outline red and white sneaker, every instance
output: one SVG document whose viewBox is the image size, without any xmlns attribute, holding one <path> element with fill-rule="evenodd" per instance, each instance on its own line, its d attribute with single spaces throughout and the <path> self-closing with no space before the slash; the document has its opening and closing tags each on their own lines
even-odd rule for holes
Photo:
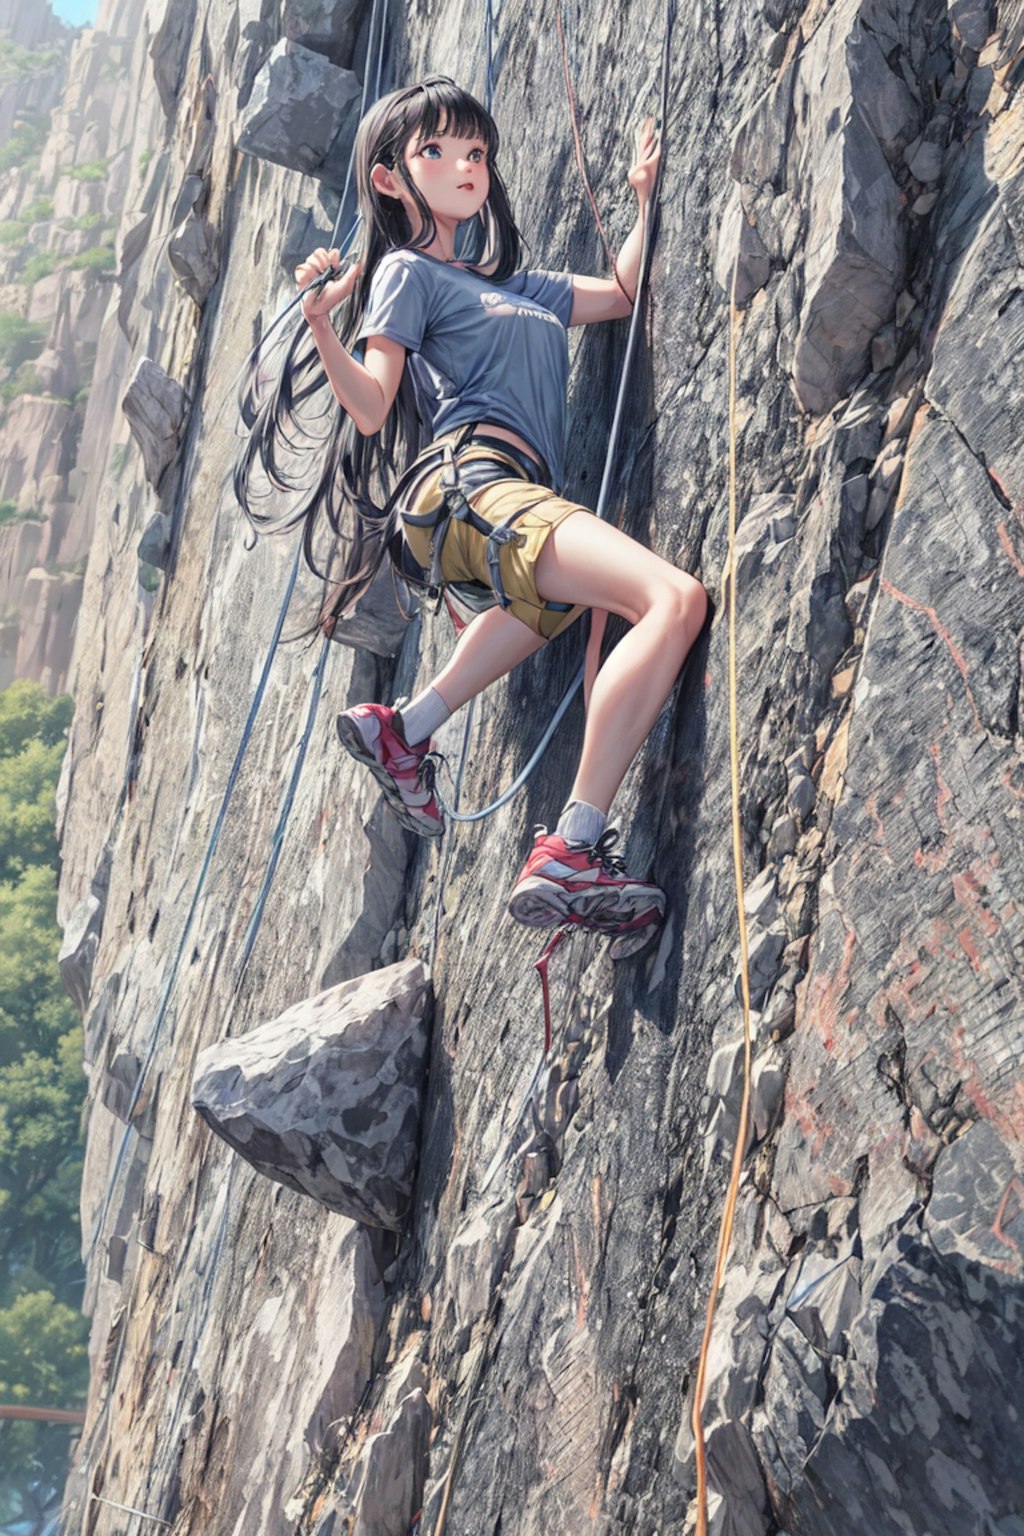
<svg viewBox="0 0 1024 1536">
<path fill-rule="evenodd" d="M 440 836 L 444 829 L 441 811 L 433 791 L 433 765 L 428 759 L 429 741 L 410 748 L 394 725 L 396 710 L 377 704 L 362 704 L 340 713 L 336 720 L 336 729 L 342 745 L 354 758 L 368 767 L 380 785 L 394 814 L 404 827 L 424 836 Z"/>
<path fill-rule="evenodd" d="M 665 893 L 654 884 L 628 878 L 622 859 L 609 851 L 618 837 L 617 831 L 607 828 L 592 847 L 568 844 L 561 836 L 538 826 L 533 847 L 510 896 L 509 910 L 514 919 L 527 925 L 544 927 L 570 922 L 611 935 L 650 927 L 662 921 L 666 902 Z"/>
</svg>

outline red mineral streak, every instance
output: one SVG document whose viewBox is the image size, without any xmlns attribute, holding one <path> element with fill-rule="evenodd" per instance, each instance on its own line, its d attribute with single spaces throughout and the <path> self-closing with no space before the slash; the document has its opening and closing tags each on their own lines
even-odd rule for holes
<svg viewBox="0 0 1024 1536">
<path fill-rule="evenodd" d="M 948 630 L 941 622 L 934 608 L 910 597 L 883 576 L 881 586 L 885 591 L 912 610 L 926 615 L 931 623 L 937 635 L 942 639 L 963 679 L 966 695 L 970 704 L 976 729 L 980 731 L 984 729 L 967 679 L 968 669 L 965 659 L 953 640 Z"/>
<path fill-rule="evenodd" d="M 1019 576 L 1024 577 L 1024 564 L 1018 556 L 1011 543 L 1005 521 L 997 525 L 997 534 L 1007 556 Z"/>
<path fill-rule="evenodd" d="M 929 746 L 929 752 L 933 761 L 938 793 L 936 799 L 936 813 L 941 826 L 946 832 L 950 830 L 945 814 L 948 802 L 953 800 L 953 795 L 941 772 L 941 761 L 939 745 L 937 741 Z"/>
<path fill-rule="evenodd" d="M 999 921 L 982 897 L 983 886 L 976 873 L 978 862 L 976 859 L 968 871 L 954 875 L 952 881 L 954 893 L 959 903 L 966 908 L 989 936 L 995 935 L 999 930 Z"/>
<path fill-rule="evenodd" d="M 816 1020 L 825 1049 L 831 1051 L 835 1042 L 835 1027 L 840 1015 L 840 1006 L 849 989 L 853 953 L 856 945 L 856 936 L 852 929 L 847 929 L 842 958 L 833 977 L 817 976 L 805 995 L 805 1007 Z"/>
<path fill-rule="evenodd" d="M 1024 1097 L 1019 1079 L 1009 1090 L 1008 1101 L 1004 1106 L 994 1099 L 989 1085 L 984 1081 L 977 1063 L 965 1053 L 964 1044 L 966 1029 L 965 1024 L 959 1024 L 953 1032 L 951 1039 L 951 1060 L 961 1079 L 961 1091 L 983 1119 L 989 1120 L 998 1130 L 1001 1137 L 1008 1141 L 1024 1141 Z"/>
<path fill-rule="evenodd" d="M 1024 1183 L 1015 1175 L 1005 1187 L 992 1227 L 993 1234 L 997 1240 L 1020 1254 L 1020 1246 L 1015 1236 L 1006 1231 L 1007 1227 L 1018 1222 L 1024 1212 Z"/>
<path fill-rule="evenodd" d="M 868 796 L 865 805 L 865 810 L 875 824 L 877 835 L 877 842 L 873 845 L 883 853 L 890 863 L 894 863 L 887 841 L 884 825 L 877 809 L 877 796 L 873 793 Z"/>
<path fill-rule="evenodd" d="M 981 959 L 969 930 L 966 926 L 957 933 L 957 937 L 962 947 L 970 960 L 975 971 L 980 973 L 982 969 Z"/>
<path fill-rule="evenodd" d="M 785 1102 L 786 1114 L 794 1119 L 808 1144 L 812 1158 L 816 1158 L 821 1154 L 828 1139 L 833 1135 L 834 1126 L 819 1120 L 814 1107 L 807 1096 L 791 1083 L 787 1083 L 785 1094 Z"/>
</svg>

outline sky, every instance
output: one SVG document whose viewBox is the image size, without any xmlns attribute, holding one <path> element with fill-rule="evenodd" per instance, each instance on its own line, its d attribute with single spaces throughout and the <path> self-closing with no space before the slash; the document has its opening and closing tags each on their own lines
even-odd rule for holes
<svg viewBox="0 0 1024 1536">
<path fill-rule="evenodd" d="M 61 20 L 68 24 L 77 26 L 94 23 L 97 6 L 97 0 L 51 0 L 52 10 Z"/>
</svg>

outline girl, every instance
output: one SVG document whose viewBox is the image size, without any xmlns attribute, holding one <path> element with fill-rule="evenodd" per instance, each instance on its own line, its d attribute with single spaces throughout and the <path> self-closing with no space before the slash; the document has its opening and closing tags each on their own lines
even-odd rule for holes
<svg viewBox="0 0 1024 1536">
<path fill-rule="evenodd" d="M 622 247 L 614 279 L 520 269 L 521 241 L 496 164 L 499 134 L 487 110 L 445 76 L 435 76 L 379 99 L 358 126 L 355 155 L 364 243 L 355 265 L 304 297 L 301 305 L 321 363 L 345 415 L 332 440 L 333 462 L 313 496 L 325 500 L 331 527 L 345 540 L 345 605 L 363 592 L 387 551 L 405 576 L 429 578 L 480 611 L 464 630 L 447 665 L 418 696 L 398 709 L 364 703 L 337 716 L 341 744 L 374 774 L 403 825 L 428 836 L 443 831 L 428 755 L 431 736 L 455 710 L 562 632 L 587 608 L 616 612 L 633 625 L 598 672 L 590 699 L 581 758 L 568 800 L 553 832 L 541 828 L 510 896 L 509 911 L 521 922 L 541 926 L 571 921 L 616 934 L 660 923 L 666 899 L 657 885 L 631 878 L 609 848 L 617 834 L 605 827 L 610 804 L 633 757 L 656 718 L 705 619 L 706 595 L 700 582 L 560 494 L 568 359 L 566 327 L 628 316 L 638 281 L 645 215 L 661 155 L 652 118 L 637 134 L 637 157 L 628 179 L 638 198 L 638 220 Z M 375 507 L 367 494 L 371 472 L 392 464 L 399 436 L 413 461 L 384 510 Z M 300 290 L 337 265 L 340 253 L 318 248 L 295 271 Z M 469 228 L 475 260 L 457 259 L 456 238 Z M 331 323 L 331 310 L 348 302 L 343 338 Z M 351 520 L 342 528 L 334 498 L 339 483 Z M 306 508 L 308 562 L 313 499 Z M 421 422 L 429 445 L 418 453 Z M 348 348 L 363 342 L 361 362 Z"/>
</svg>

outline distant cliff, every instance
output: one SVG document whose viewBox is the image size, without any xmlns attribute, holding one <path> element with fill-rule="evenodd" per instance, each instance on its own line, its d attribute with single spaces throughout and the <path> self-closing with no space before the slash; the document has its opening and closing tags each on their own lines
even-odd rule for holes
<svg viewBox="0 0 1024 1536">
<path fill-rule="evenodd" d="M 250 347 L 293 292 L 290 264 L 331 232 L 367 54 L 370 7 L 360 0 L 106 1 L 86 38 L 104 104 L 50 138 L 44 166 L 111 157 L 107 184 L 58 182 L 53 214 L 118 213 L 116 283 L 46 277 L 57 365 L 96 347 L 76 466 L 47 469 L 55 508 L 75 485 L 74 528 L 92 528 L 70 683 L 77 704 L 59 797 L 66 971 L 84 1005 L 91 1094 L 83 1210 L 92 1323 L 90 1409 L 68 1482 L 63 1536 L 154 1530 L 124 1505 L 190 1536 L 332 1536 L 436 1530 L 446 1495 L 448 1536 L 681 1532 L 692 1512 L 691 1392 L 739 1094 L 739 943 L 731 849 L 726 622 L 729 280 L 738 265 L 738 738 L 755 1049 L 753 1126 L 710 1360 L 707 1417 L 714 1532 L 736 1536 L 1009 1536 L 1020 1531 L 1024 1202 L 1021 645 L 1024 628 L 1024 0 L 753 0 L 748 6 L 679 7 L 674 27 L 660 230 L 614 487 L 624 527 L 703 578 L 717 612 L 614 807 L 630 863 L 667 886 L 671 916 L 655 953 L 614 968 L 598 939 L 577 936 L 554 963 L 555 1056 L 518 1121 L 541 1041 L 536 936 L 510 922 L 504 905 L 534 824 L 558 813 L 581 723 L 572 712 L 527 790 L 491 819 L 427 848 L 406 837 L 332 733 L 339 706 L 413 692 L 452 643 L 446 620 L 427 616 L 390 641 L 331 646 L 309 750 L 248 967 L 240 962 L 314 687 L 314 651 L 280 647 L 198 906 L 189 910 L 294 558 L 289 539 L 249 547 L 231 489 L 236 377 Z M 401 1244 L 259 1174 L 212 1135 L 189 1101 L 197 1055 L 317 992 L 410 956 L 428 964 L 434 997 L 418 1181 Z M 575 166 L 552 8 L 522 3 L 494 8 L 494 109 L 504 134 L 501 166 L 537 266 L 596 272 L 604 262 Z M 657 105 L 664 11 L 645 3 L 567 8 L 566 37 L 594 191 L 613 242 L 629 227 L 632 130 Z M 462 793 L 471 808 L 493 798 L 524 764 L 580 658 L 573 634 L 493 690 L 477 713 Z M 486 8 L 429 0 L 387 14 L 384 86 L 439 68 L 484 93 Z M 572 332 L 570 493 L 595 502 L 626 325 Z M 77 408 L 32 398 L 17 440 L 29 443 Z M 309 620 L 318 585 L 302 573 L 284 632 Z M 439 744 L 457 757 L 464 723 L 456 717 Z"/>
<path fill-rule="evenodd" d="M 66 688 L 87 557 L 94 531 L 89 479 L 94 461 L 107 447 L 92 436 L 99 418 L 105 435 L 115 425 L 106 400 L 100 418 L 88 416 L 99 332 L 114 289 L 115 235 L 142 183 L 128 143 L 135 126 L 135 105 L 130 88 L 131 36 L 138 26 L 138 7 L 125 0 L 109 30 L 69 30 L 53 16 L 48 4 L 27 6 L 4 0 L 0 4 L 0 489 L 0 687 L 17 677 L 33 678 L 53 693 Z"/>
</svg>

